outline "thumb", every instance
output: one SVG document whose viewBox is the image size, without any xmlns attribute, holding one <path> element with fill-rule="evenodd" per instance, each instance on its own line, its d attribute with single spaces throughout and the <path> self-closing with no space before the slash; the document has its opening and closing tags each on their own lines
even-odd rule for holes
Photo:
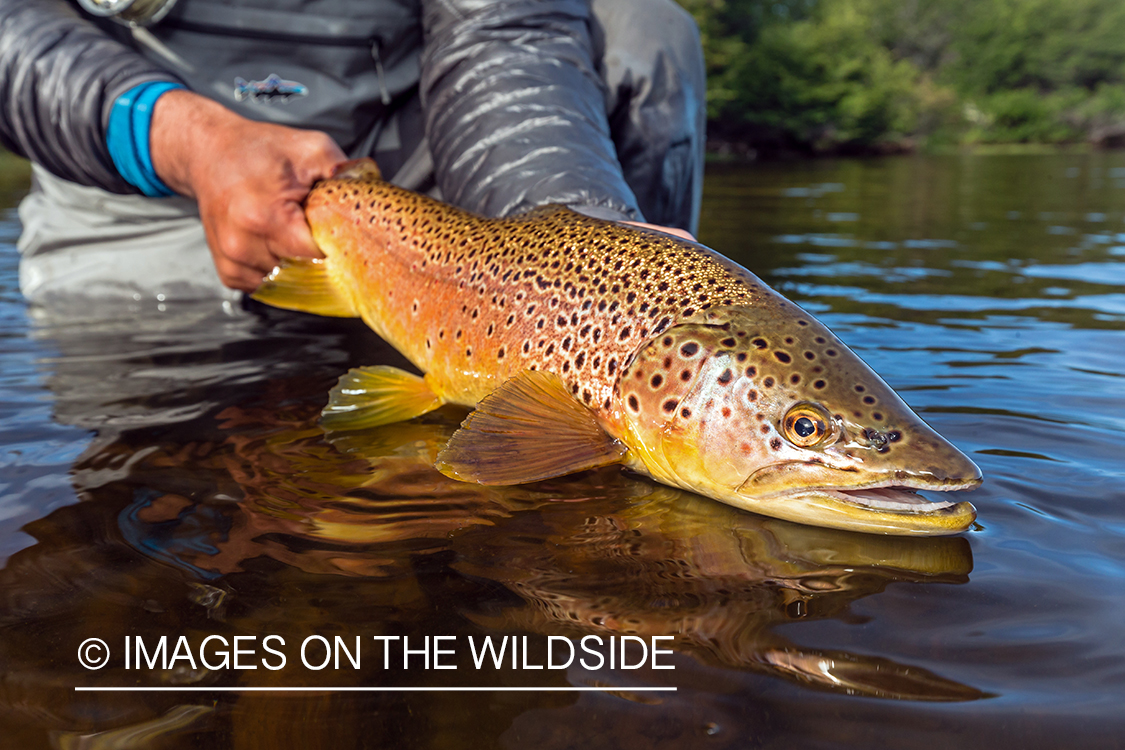
<svg viewBox="0 0 1125 750">
<path fill-rule="evenodd" d="M 279 258 L 296 257 L 319 258 L 325 257 L 318 248 L 313 238 L 302 207 L 299 203 L 289 202 L 282 213 L 282 220 L 278 229 L 273 235 L 267 238 L 267 248 L 275 256 Z"/>
</svg>

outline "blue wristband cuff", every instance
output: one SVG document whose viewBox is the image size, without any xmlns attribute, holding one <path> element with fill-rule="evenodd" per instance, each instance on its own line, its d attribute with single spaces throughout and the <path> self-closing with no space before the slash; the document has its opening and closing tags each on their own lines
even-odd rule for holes
<svg viewBox="0 0 1125 750">
<path fill-rule="evenodd" d="M 181 84 L 161 81 L 154 81 L 141 84 L 125 92 L 116 99 L 110 111 L 106 139 L 111 158 L 120 175 L 129 183 L 141 190 L 144 195 L 152 197 L 163 197 L 175 194 L 157 176 L 152 164 L 149 139 L 153 107 L 157 99 L 169 90 L 186 88 Z"/>
</svg>

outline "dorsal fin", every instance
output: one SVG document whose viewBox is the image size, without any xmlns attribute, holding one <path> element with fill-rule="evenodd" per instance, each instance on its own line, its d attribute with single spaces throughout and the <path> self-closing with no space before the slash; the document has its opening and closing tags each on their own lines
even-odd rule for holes
<svg viewBox="0 0 1125 750">
<path fill-rule="evenodd" d="M 489 485 L 506 485 L 528 483 L 607 465 L 622 460 L 627 450 L 621 443 L 606 433 L 592 412 L 574 399 L 558 375 L 537 371 L 525 371 L 509 380 L 482 400 L 438 456 L 436 467 L 443 473 L 455 479 Z"/>
</svg>

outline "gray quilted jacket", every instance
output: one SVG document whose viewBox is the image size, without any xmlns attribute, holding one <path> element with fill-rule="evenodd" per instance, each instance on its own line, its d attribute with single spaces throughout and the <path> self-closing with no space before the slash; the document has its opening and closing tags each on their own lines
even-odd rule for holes
<svg viewBox="0 0 1125 750">
<path fill-rule="evenodd" d="M 108 113 L 117 96 L 140 83 L 155 80 L 178 81 L 250 118 L 327 131 L 352 156 L 369 153 L 389 113 L 419 93 L 438 185 L 447 200 L 487 215 L 507 215 L 549 202 L 600 207 L 606 214 L 639 219 L 635 198 L 621 175 L 606 119 L 603 86 L 596 64 L 599 54 L 589 3 L 575 0 L 179 0 L 166 18 L 148 29 L 132 30 L 112 22 L 88 17 L 63 0 L 0 0 L 0 143 L 67 180 L 120 193 L 136 192 L 115 171 L 104 141 Z M 269 84 L 280 81 L 298 94 L 286 97 Z"/>
</svg>

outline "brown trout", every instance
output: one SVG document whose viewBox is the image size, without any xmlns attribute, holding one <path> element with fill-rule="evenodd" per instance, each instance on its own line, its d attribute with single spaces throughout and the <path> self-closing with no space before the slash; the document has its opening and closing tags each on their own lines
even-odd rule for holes
<svg viewBox="0 0 1125 750">
<path fill-rule="evenodd" d="M 617 463 L 662 481 L 756 513 L 821 526 L 899 535 L 951 534 L 967 529 L 977 514 L 969 502 L 930 501 L 914 490 L 964 490 L 980 485 L 981 475 L 975 464 L 922 421 L 897 394 L 827 328 L 748 271 L 704 246 L 657 232 L 589 218 L 557 205 L 502 220 L 484 218 L 383 182 L 373 162 L 361 159 L 314 187 L 306 201 L 306 216 L 324 260 L 285 262 L 253 296 L 271 305 L 325 315 L 360 317 L 423 372 L 423 377 L 385 366 L 356 368 L 342 377 L 321 417 L 326 431 L 353 430 L 414 418 L 448 403 L 475 408 L 438 457 L 437 468 L 453 478 L 485 484 L 520 484 Z"/>
</svg>

